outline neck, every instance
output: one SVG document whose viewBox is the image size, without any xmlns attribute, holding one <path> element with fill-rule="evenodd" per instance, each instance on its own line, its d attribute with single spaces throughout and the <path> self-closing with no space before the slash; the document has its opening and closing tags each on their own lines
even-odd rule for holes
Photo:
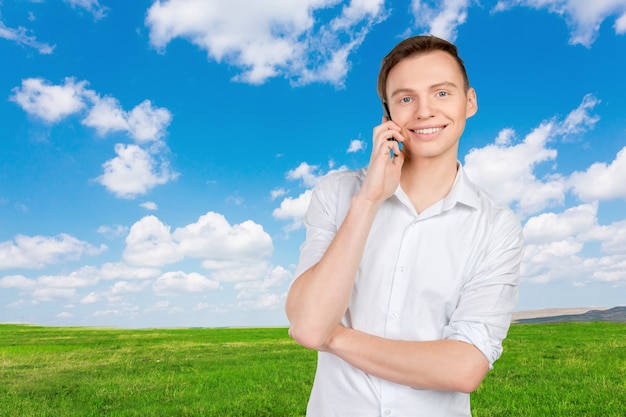
<svg viewBox="0 0 626 417">
<path fill-rule="evenodd" d="M 403 165 L 401 181 L 402 188 L 413 204 L 417 212 L 420 213 L 430 206 L 444 198 L 449 192 L 454 182 L 458 168 L 458 164 L 456 159 L 447 158 L 449 160 L 433 160 L 425 159 L 417 161 L 413 160 Z"/>
</svg>

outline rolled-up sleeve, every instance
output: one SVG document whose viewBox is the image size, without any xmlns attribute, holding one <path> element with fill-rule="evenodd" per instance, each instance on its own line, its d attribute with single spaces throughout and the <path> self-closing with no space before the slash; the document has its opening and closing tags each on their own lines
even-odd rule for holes
<svg viewBox="0 0 626 417">
<path fill-rule="evenodd" d="M 490 238 L 486 242 L 486 248 L 473 276 L 469 278 L 462 290 L 458 305 L 444 331 L 444 339 L 463 341 L 474 345 L 485 355 L 491 366 L 502 355 L 502 343 L 509 329 L 513 310 L 518 301 L 519 287 L 519 273 L 524 245 L 521 225 L 512 211 L 505 210 L 498 214 Z"/>
</svg>

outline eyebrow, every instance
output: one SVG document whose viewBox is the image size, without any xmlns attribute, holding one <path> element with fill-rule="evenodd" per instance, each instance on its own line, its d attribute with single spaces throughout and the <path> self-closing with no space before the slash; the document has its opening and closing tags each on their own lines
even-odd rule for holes
<svg viewBox="0 0 626 417">
<path fill-rule="evenodd" d="M 429 90 L 436 90 L 442 88 L 446 88 L 458 90 L 459 88 L 455 83 L 447 81 L 442 82 L 438 83 L 429 86 Z M 410 94 L 415 92 L 415 90 L 411 88 L 400 88 L 392 92 L 391 97 L 397 96 L 399 94 Z"/>
</svg>

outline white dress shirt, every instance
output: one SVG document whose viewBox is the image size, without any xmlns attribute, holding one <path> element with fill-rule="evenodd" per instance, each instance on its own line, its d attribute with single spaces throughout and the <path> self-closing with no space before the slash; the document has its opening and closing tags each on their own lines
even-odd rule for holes
<svg viewBox="0 0 626 417">
<path fill-rule="evenodd" d="M 418 214 L 401 187 L 381 206 L 372 226 L 356 279 L 349 307 L 341 324 L 366 333 L 394 340 L 421 341 L 447 339 L 463 341 L 474 345 L 485 355 L 491 366 L 500 356 L 518 294 L 518 277 L 523 248 L 521 223 L 509 208 L 498 203 L 470 181 L 460 164 L 452 190 L 444 199 Z M 307 411 L 307 417 L 358 416 L 418 416 L 433 417 L 470 416 L 469 394 L 419 389 L 390 382 L 367 374 L 332 354 L 319 352 L 315 379 Z M 321 259 L 347 214 L 351 199 L 359 190 L 365 177 L 365 170 L 337 172 L 322 179 L 315 188 L 305 220 L 307 231 L 296 273 L 297 277 Z"/>
</svg>

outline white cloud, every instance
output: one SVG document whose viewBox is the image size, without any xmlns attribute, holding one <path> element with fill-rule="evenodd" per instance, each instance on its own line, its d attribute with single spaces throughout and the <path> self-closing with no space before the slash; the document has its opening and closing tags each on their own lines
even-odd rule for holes
<svg viewBox="0 0 626 417">
<path fill-rule="evenodd" d="M 578 108 L 569 113 L 565 120 L 560 124 L 559 133 L 565 135 L 571 135 L 585 132 L 593 128 L 600 119 L 599 116 L 590 114 L 590 111 L 594 109 L 601 101 L 591 94 L 587 94 Z"/>
<path fill-rule="evenodd" d="M 30 47 L 36 49 L 41 54 L 51 54 L 54 50 L 56 46 L 40 42 L 36 40 L 36 37 L 28 35 L 26 28 L 20 27 L 16 29 L 7 27 L 0 19 L 0 38 L 15 42 L 19 45 Z"/>
<path fill-rule="evenodd" d="M 93 15 L 96 20 L 101 19 L 105 17 L 109 10 L 107 7 L 100 5 L 98 0 L 63 0 L 74 8 L 78 7 L 86 10 Z"/>
<path fill-rule="evenodd" d="M 347 151 L 347 153 L 355 153 L 365 149 L 366 145 L 364 141 L 355 139 L 351 141 Z"/>
<path fill-rule="evenodd" d="M 127 245 L 123 257 L 130 265 L 161 266 L 179 261 L 185 258 L 201 258 L 203 267 L 212 271 L 212 279 L 219 281 L 236 281 L 258 279 L 260 273 L 267 268 L 265 259 L 271 256 L 273 248 L 271 237 L 264 231 L 262 226 L 249 220 L 231 226 L 222 214 L 209 212 L 193 223 L 170 232 L 170 227 L 165 225 L 156 216 L 146 216 L 132 226 L 126 241 Z"/>
<path fill-rule="evenodd" d="M 110 132 L 121 131 L 128 130 L 128 126 L 127 117 L 118 100 L 112 97 L 107 97 L 101 98 L 94 94 L 90 94 L 89 96 L 93 104 L 87 115 L 82 122 L 85 125 L 96 129 L 99 135 L 104 135 Z"/>
<path fill-rule="evenodd" d="M 13 241 L 0 242 L 0 269 L 21 268 L 42 268 L 47 265 L 61 262 L 69 260 L 78 260 L 83 254 L 96 255 L 107 249 L 104 244 L 98 248 L 73 236 L 66 234 L 60 234 L 54 237 L 40 236 L 42 235 L 33 236 L 17 235 Z"/>
<path fill-rule="evenodd" d="M 253 292 L 264 291 L 282 286 L 285 283 L 291 279 L 292 275 L 288 270 L 280 266 L 273 267 L 262 280 L 258 280 L 238 283 L 235 285 L 235 289 L 245 291 L 249 291 Z M 245 294 L 244 295 L 240 294 L 240 297 L 247 298 Z"/>
<path fill-rule="evenodd" d="M 220 289 L 220 283 L 209 279 L 202 275 L 197 273 L 190 273 L 188 274 L 181 271 L 174 272 L 168 272 L 159 277 L 153 285 L 153 289 L 156 294 L 162 296 L 175 295 L 187 293 L 200 293 L 206 291 L 216 290 Z"/>
<path fill-rule="evenodd" d="M 130 112 L 127 119 L 130 133 L 133 138 L 139 142 L 153 141 L 163 136 L 165 131 L 171 120 L 171 114 L 166 108 L 153 108 L 152 104 L 149 100 L 145 100 Z"/>
<path fill-rule="evenodd" d="M 428 28 L 426 32 L 454 42 L 457 35 L 457 27 L 465 23 L 467 16 L 467 11 L 470 5 L 470 0 L 445 0 L 437 2 L 437 6 L 430 6 L 423 0 L 412 0 L 412 13 L 415 20 L 416 27 L 421 28 Z"/>
<path fill-rule="evenodd" d="M 99 275 L 102 279 L 107 280 L 125 279 L 126 280 L 145 280 L 153 278 L 159 275 L 161 271 L 157 268 L 143 267 L 137 267 L 118 262 L 110 262 L 102 265 L 99 269 Z"/>
<path fill-rule="evenodd" d="M 103 225 L 98 227 L 97 232 L 109 238 L 116 238 L 126 234 L 129 230 L 127 226 L 118 225 L 106 226 L 108 225 Z"/>
<path fill-rule="evenodd" d="M 151 282 L 147 280 L 145 281 L 136 282 L 120 281 L 116 282 L 111 288 L 110 291 L 112 295 L 116 295 L 141 292 L 149 286 Z"/>
<path fill-rule="evenodd" d="M 35 281 L 26 277 L 22 275 L 11 275 L 0 278 L 0 288 L 14 288 L 19 290 L 26 291 L 33 290 L 36 285 Z"/>
<path fill-rule="evenodd" d="M 72 299 L 76 297 L 77 292 L 75 288 L 43 288 L 39 289 L 36 289 L 33 294 L 33 299 L 38 302 L 61 301 Z"/>
<path fill-rule="evenodd" d="M 260 295 L 254 299 L 248 299 L 239 301 L 238 306 L 241 309 L 245 311 L 248 310 L 271 310 L 276 309 L 282 306 L 284 299 L 280 296 L 276 294 L 270 293 L 265 293 Z"/>
<path fill-rule="evenodd" d="M 115 151 L 118 156 L 102 164 L 105 172 L 95 180 L 104 186 L 111 192 L 120 198 L 132 199 L 139 195 L 145 194 L 158 185 L 165 184 L 177 178 L 179 174 L 171 170 L 168 161 L 162 159 L 157 162 L 158 155 L 152 154 L 135 144 L 116 144 Z"/>
<path fill-rule="evenodd" d="M 82 123 L 97 130 L 98 134 L 104 135 L 110 132 L 121 131 L 126 131 L 137 143 L 144 143 L 158 140 L 165 135 L 166 129 L 170 124 L 172 117 L 170 112 L 164 108 L 154 108 L 150 100 L 145 100 L 134 108 L 129 112 L 124 111 L 118 100 L 112 97 L 108 97 L 100 98 L 95 92 L 89 91 L 86 95 L 93 104 L 86 117 L 84 118 Z"/>
<path fill-rule="evenodd" d="M 271 191 L 271 199 L 274 200 L 285 195 L 286 194 L 286 190 L 284 188 L 280 187 Z"/>
<path fill-rule="evenodd" d="M 52 85 L 46 81 L 40 78 L 31 78 L 22 80 L 22 87 L 13 88 L 13 94 L 10 99 L 18 104 L 23 110 L 48 122 L 56 122 L 65 117 L 79 112 L 85 107 L 85 103 L 83 99 L 84 89 L 86 84 L 85 80 L 77 83 L 73 78 L 65 78 L 63 85 Z"/>
<path fill-rule="evenodd" d="M 53 123 L 71 115 L 79 113 L 87 108 L 87 116 L 81 121 L 84 125 L 94 128 L 101 136 L 111 132 L 124 131 L 138 143 L 144 143 L 156 141 L 164 136 L 172 118 L 171 113 L 165 108 L 153 107 L 151 100 L 145 100 L 127 113 L 116 98 L 107 96 L 103 98 L 96 92 L 86 88 L 88 81 L 77 82 L 73 77 L 67 77 L 61 85 L 54 85 L 40 78 L 30 78 L 22 80 L 22 86 L 13 88 L 13 95 L 9 98 L 18 104 L 23 110 L 48 122 Z"/>
<path fill-rule="evenodd" d="M 568 184 L 572 187 L 573 193 L 583 201 L 607 200 L 617 198 L 626 198 L 626 147 L 623 147 L 618 153 L 613 161 L 609 164 L 598 162 L 594 163 L 585 171 L 577 171 L 571 174 L 568 180 Z"/>
<path fill-rule="evenodd" d="M 156 216 L 146 216 L 133 225 L 126 239 L 126 247 L 123 253 L 123 257 L 125 261 L 132 265 L 143 266 L 161 266 L 179 261 L 183 258 L 177 249 L 177 244 L 174 242 L 170 233 L 170 227 L 165 225 Z"/>
<path fill-rule="evenodd" d="M 274 209 L 272 214 L 274 218 L 282 220 L 290 220 L 291 222 L 284 230 L 288 232 L 296 230 L 302 227 L 304 217 L 311 201 L 312 190 L 308 189 L 299 196 L 295 198 L 289 197 L 285 198 L 281 203 L 279 208 Z"/>
<path fill-rule="evenodd" d="M 87 109 L 87 116 L 81 121 L 84 125 L 94 128 L 101 135 L 123 130 L 137 143 L 151 145 L 147 149 L 134 145 L 117 144 L 114 149 L 118 156 L 103 163 L 104 173 L 95 180 L 120 198 L 132 198 L 146 193 L 156 186 L 170 182 L 178 177 L 178 173 L 172 171 L 166 157 L 167 147 L 160 139 L 164 136 L 172 118 L 171 114 L 166 108 L 154 108 L 150 100 L 145 100 L 128 112 L 124 111 L 117 99 L 110 97 L 101 98 L 97 92 L 86 88 L 87 81 L 76 82 L 73 78 L 66 78 L 62 85 L 53 85 L 40 78 L 22 79 L 22 86 L 13 88 L 13 95 L 9 98 L 28 113 L 51 123 L 58 122 L 67 117 Z"/>
<path fill-rule="evenodd" d="M 565 193 L 565 187 L 563 179 L 557 175 L 542 180 L 537 178 L 534 173 L 535 167 L 541 163 L 554 160 L 557 155 L 557 150 L 545 147 L 554 130 L 554 123 L 544 123 L 527 136 L 522 143 L 506 146 L 491 144 L 479 149 L 472 149 L 465 157 L 465 166 L 470 177 L 477 183 L 499 199 L 508 204 L 516 202 L 521 213 L 526 214 L 539 211 L 553 204 L 562 203 Z"/>
<path fill-rule="evenodd" d="M 178 251 L 186 256 L 215 261 L 229 261 L 244 262 L 263 259 L 271 255 L 273 248 L 271 237 L 264 230 L 262 226 L 250 220 L 234 225 L 230 225 L 223 215 L 213 212 L 209 212 L 199 218 L 197 222 L 175 230 L 172 236 L 178 244 Z"/>
<path fill-rule="evenodd" d="M 583 133 L 594 126 L 599 118 L 589 113 L 600 101 L 591 95 L 587 95 L 576 109 L 569 113 L 562 123 L 555 119 L 543 122 L 519 143 L 512 143 L 516 133 L 509 127 L 500 132 L 494 143 L 478 149 L 472 149 L 465 157 L 465 166 L 471 179 L 507 204 L 517 203 L 517 209 L 522 216 L 538 212 L 548 207 L 562 204 L 569 186 L 567 179 L 557 173 L 549 174 L 542 178 L 536 177 L 535 170 L 540 164 L 557 160 L 557 150 L 548 146 L 558 138 L 566 138 L 570 135 Z"/>
<path fill-rule="evenodd" d="M 95 292 L 90 292 L 88 295 L 83 297 L 79 302 L 82 304 L 92 304 L 96 303 L 100 301 L 100 296 Z"/>
<path fill-rule="evenodd" d="M 565 239 L 569 236 L 577 236 L 584 233 L 588 233 L 594 228 L 598 227 L 597 220 L 598 203 L 586 204 L 570 208 L 559 214 L 553 213 L 544 213 L 529 219 L 524 226 L 524 233 L 525 241 L 531 244 L 558 241 Z"/>
<path fill-rule="evenodd" d="M 617 34 L 622 34 L 626 29 L 626 0 L 590 0 L 586 1 L 576 0 L 500 0 L 492 12 L 499 12 L 518 6 L 530 7 L 538 10 L 544 9 L 563 17 L 571 31 L 569 43 L 574 45 L 579 44 L 589 47 L 593 44 L 603 21 L 613 16 L 618 16 L 614 26 Z"/>
<path fill-rule="evenodd" d="M 37 278 L 37 287 L 40 289 L 44 288 L 46 289 L 59 288 L 64 289 L 90 287 L 98 283 L 100 279 L 97 267 L 86 266 L 65 275 L 44 275 Z"/>
<path fill-rule="evenodd" d="M 140 206 L 148 210 L 153 211 L 157 210 L 158 208 L 157 204 L 156 203 L 151 201 L 146 201 L 148 202 L 141 203 Z"/>
<path fill-rule="evenodd" d="M 626 33 L 626 12 L 615 21 L 615 23 L 614 27 L 617 34 L 622 34 Z"/>
<path fill-rule="evenodd" d="M 605 238 L 601 245 L 601 249 L 606 253 L 611 254 L 625 258 L 624 254 L 626 254 L 626 220 L 621 220 L 623 221 L 616 222 L 607 227 L 605 231 Z M 622 271 L 626 271 L 626 260 L 621 265 Z"/>
<path fill-rule="evenodd" d="M 153 4 L 148 11 L 145 24 L 150 28 L 150 43 L 162 51 L 172 39 L 180 37 L 186 39 L 207 52 L 210 58 L 239 68 L 243 72 L 234 79 L 253 84 L 260 84 L 273 77 L 283 76 L 301 84 L 318 81 L 341 85 L 349 67 L 347 60 L 349 54 L 359 46 L 372 26 L 384 19 L 383 0 L 369 0 L 351 1 L 347 6 L 340 0 L 312 0 L 289 2 L 274 0 L 259 2 L 252 0 L 237 0 L 226 2 L 215 0 L 165 0 Z M 328 8 L 337 8 L 343 6 L 337 17 L 328 24 L 321 27 L 315 19 L 315 13 Z"/>
<path fill-rule="evenodd" d="M 206 269 L 211 271 L 211 277 L 216 280 L 222 282 L 236 282 L 256 280 L 266 275 L 271 266 L 268 261 L 260 260 L 238 261 L 222 261 L 211 259 L 207 259 L 202 262 L 202 266 Z"/>
<path fill-rule="evenodd" d="M 310 165 L 306 162 L 302 162 L 296 169 L 290 170 L 287 174 L 287 179 L 294 180 L 302 180 L 303 184 L 308 187 L 312 187 L 318 182 L 321 177 L 315 174 L 318 170 L 320 166 L 314 165 Z"/>
</svg>

